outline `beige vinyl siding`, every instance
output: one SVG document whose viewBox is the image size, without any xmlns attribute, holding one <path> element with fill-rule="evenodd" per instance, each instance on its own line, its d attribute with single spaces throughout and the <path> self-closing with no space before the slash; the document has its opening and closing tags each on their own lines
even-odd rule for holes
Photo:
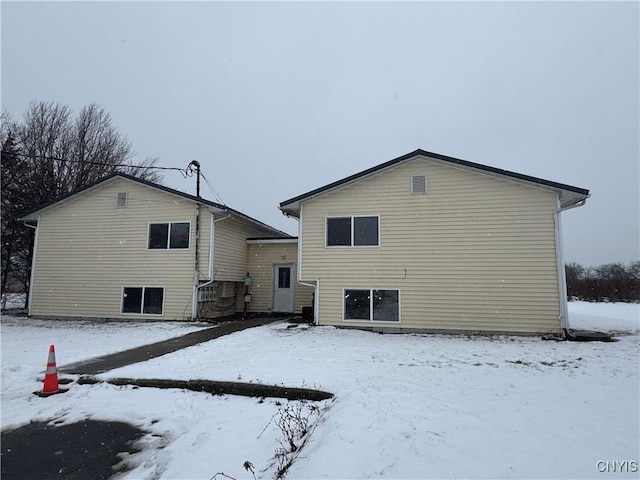
<svg viewBox="0 0 640 480">
<path fill-rule="evenodd" d="M 227 218 L 217 222 L 215 226 L 214 263 L 214 279 L 218 281 L 228 281 L 243 282 L 247 272 L 248 250 L 246 242 L 247 238 L 265 236 L 266 232 L 246 225 L 231 218 Z"/>
<path fill-rule="evenodd" d="M 73 197 L 63 204 L 44 212 L 40 217 L 31 309 L 31 314 L 37 316 L 72 316 L 110 318 L 186 319 L 191 317 L 191 308 L 195 246 L 195 203 L 119 177 L 96 188 Z M 164 287 L 164 315 L 146 315 L 120 314 L 123 286 L 141 286 Z M 147 233 L 149 223 L 173 222 L 190 221 L 190 248 L 183 250 L 147 250 Z M 203 207 L 201 219 L 201 268 L 205 273 L 208 260 L 208 215 Z M 116 200 L 118 192 L 128 192 L 127 208 L 116 208 Z"/>
<path fill-rule="evenodd" d="M 540 188 L 423 159 L 419 158 L 302 203 L 302 278 L 309 281 L 320 280 L 319 318 L 320 324 L 400 327 L 409 328 L 527 332 L 558 331 L 560 310 L 556 263 L 554 212 L 556 208 L 556 194 Z M 343 322 L 343 288 L 398 288 L 401 292 L 401 322 Z M 379 215 L 380 247 L 325 247 L 325 222 L 326 216 Z M 427 194 L 411 195 L 411 175 L 427 175 Z"/>
<path fill-rule="evenodd" d="M 311 306 L 314 289 L 297 283 L 297 242 L 277 243 L 252 243 L 248 245 L 248 270 L 252 278 L 252 284 L 250 288 L 252 299 L 248 306 L 248 312 L 271 312 L 273 304 L 274 278 L 274 264 L 293 264 L 292 273 L 293 277 L 292 282 L 294 289 L 294 313 L 302 313 L 302 306 Z"/>
</svg>

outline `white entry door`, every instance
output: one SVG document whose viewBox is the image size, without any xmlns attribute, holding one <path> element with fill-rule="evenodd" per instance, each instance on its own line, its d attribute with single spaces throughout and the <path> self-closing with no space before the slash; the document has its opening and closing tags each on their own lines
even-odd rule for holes
<svg viewBox="0 0 640 480">
<path fill-rule="evenodd" d="M 293 313 L 294 309 L 294 287 L 292 275 L 293 269 L 293 264 L 274 264 L 274 277 L 273 312 L 280 312 Z"/>
</svg>

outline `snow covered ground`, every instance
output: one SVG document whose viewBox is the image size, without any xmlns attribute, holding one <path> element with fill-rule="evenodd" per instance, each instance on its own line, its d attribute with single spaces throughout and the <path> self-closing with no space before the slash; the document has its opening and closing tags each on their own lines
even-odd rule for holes
<svg viewBox="0 0 640 480">
<path fill-rule="evenodd" d="M 25 304 L 25 295 L 18 293 L 9 293 L 3 295 L 0 299 L 0 304 L 2 308 L 11 309 L 20 309 L 24 308 Z"/>
<path fill-rule="evenodd" d="M 639 462 L 640 305 L 569 303 L 571 327 L 620 332 L 616 343 L 579 343 L 546 341 L 528 337 L 475 337 L 444 335 L 384 335 L 325 327 L 292 326 L 283 322 L 243 331 L 145 362 L 104 373 L 101 378 L 120 377 L 231 380 L 320 388 L 335 393 L 336 399 L 320 403 L 326 413 L 288 474 L 295 478 L 639 478 L 629 462 Z M 39 389 L 49 344 L 56 344 L 58 366 L 194 330 L 184 324 L 56 323 L 4 316 L 2 323 L 2 429 L 11 428 L 32 420 L 58 419 L 68 423 L 84 418 L 127 421 L 150 432 L 143 440 L 144 450 L 130 459 L 134 469 L 125 478 L 210 478 L 219 471 L 236 478 L 253 478 L 242 463 L 251 461 L 259 478 L 274 478 L 274 453 L 284 439 L 276 424 L 283 401 L 224 396 L 175 390 L 72 384 L 68 393 L 42 399 L 30 393 Z M 626 472 L 604 472 L 608 462 L 627 462 Z"/>
</svg>

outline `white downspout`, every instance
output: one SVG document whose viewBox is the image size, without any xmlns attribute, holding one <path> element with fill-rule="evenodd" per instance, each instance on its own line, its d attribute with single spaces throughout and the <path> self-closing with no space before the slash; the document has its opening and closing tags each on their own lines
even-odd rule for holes
<svg viewBox="0 0 640 480">
<path fill-rule="evenodd" d="M 298 243 L 297 260 L 298 264 L 297 283 L 301 285 L 310 287 L 314 288 L 314 303 L 313 307 L 314 311 L 314 325 L 318 325 L 318 287 L 319 281 L 316 281 L 316 285 L 299 281 L 302 276 L 302 223 L 303 209 L 301 204 L 300 211 L 300 217 L 296 220 L 298 220 Z"/>
<path fill-rule="evenodd" d="M 210 221 L 210 231 L 209 254 L 209 264 L 208 273 L 209 283 L 213 281 L 213 266 L 214 250 L 215 228 L 215 221 L 214 214 L 210 213 L 211 218 Z"/>
<path fill-rule="evenodd" d="M 567 210 L 581 206 L 586 203 L 586 198 L 575 204 L 562 209 L 561 205 L 559 195 L 557 198 L 557 207 L 554 212 L 555 228 L 556 256 L 560 305 L 560 318 L 563 337 L 564 335 L 564 330 L 569 328 L 568 313 L 567 287 L 562 233 L 561 217 L 560 215 L 562 211 Z"/>
<path fill-rule="evenodd" d="M 214 258 L 215 228 L 215 224 L 231 217 L 230 214 L 225 217 L 216 220 L 214 214 L 210 213 L 211 217 L 210 226 L 209 257 L 208 280 L 204 283 L 195 286 L 193 294 L 192 305 L 192 319 L 196 321 L 197 317 L 198 289 L 211 285 L 214 281 Z"/>
<path fill-rule="evenodd" d="M 38 243 L 39 231 L 40 219 L 40 215 L 38 215 L 37 223 L 36 226 L 30 225 L 26 222 L 23 222 L 24 225 L 35 230 L 34 241 L 34 245 L 32 259 L 29 288 L 29 296 L 27 308 L 28 308 L 28 316 L 31 316 L 32 303 L 34 288 L 34 282 L 36 259 L 37 247 Z"/>
<path fill-rule="evenodd" d="M 561 213 L 560 202 L 558 198 L 557 203 L 557 208 L 554 212 L 555 228 L 556 258 L 559 294 L 560 306 L 560 319 L 561 327 L 564 336 L 564 330 L 569 328 L 568 321 L 568 314 L 566 276 L 562 243 L 562 238 L 560 214 Z"/>
</svg>

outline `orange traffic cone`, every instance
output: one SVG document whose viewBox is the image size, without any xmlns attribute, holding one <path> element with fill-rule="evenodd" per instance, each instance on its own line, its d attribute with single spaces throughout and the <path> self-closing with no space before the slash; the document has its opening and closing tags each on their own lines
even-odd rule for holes
<svg viewBox="0 0 640 480">
<path fill-rule="evenodd" d="M 51 395 L 60 392 L 58 381 L 57 369 L 55 357 L 55 350 L 54 345 L 50 345 L 47 364 L 42 394 L 47 395 Z"/>
</svg>

